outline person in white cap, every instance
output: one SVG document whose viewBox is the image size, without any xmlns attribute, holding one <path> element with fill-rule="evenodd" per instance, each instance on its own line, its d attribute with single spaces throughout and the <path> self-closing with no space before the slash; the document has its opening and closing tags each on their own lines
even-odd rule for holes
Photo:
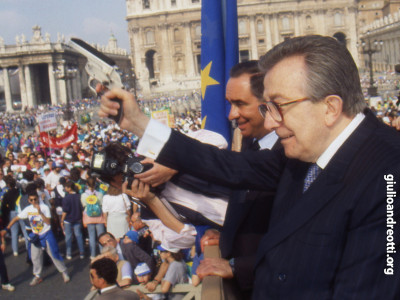
<svg viewBox="0 0 400 300">
<path fill-rule="evenodd" d="M 160 252 L 161 259 L 169 263 L 168 269 L 161 283 L 161 291 L 165 294 L 175 285 L 181 283 L 188 283 L 188 276 L 186 270 L 187 270 L 185 262 L 183 260 L 183 256 L 179 249 L 175 248 L 168 248 L 163 245 L 156 247 Z M 184 293 L 182 294 L 176 293 L 178 294 L 169 294 L 168 299 L 178 300 L 179 299 L 183 299 L 185 295 Z"/>
<path fill-rule="evenodd" d="M 73 167 L 72 159 L 72 155 L 68 153 L 67 152 L 64 156 L 65 166 L 68 171 L 70 171 Z"/>
<path fill-rule="evenodd" d="M 144 284 L 145 284 L 148 282 L 149 282 L 151 275 L 151 271 L 149 267 L 146 263 L 142 262 L 136 266 L 136 267 L 134 271 L 135 274 L 139 283 Z"/>
</svg>

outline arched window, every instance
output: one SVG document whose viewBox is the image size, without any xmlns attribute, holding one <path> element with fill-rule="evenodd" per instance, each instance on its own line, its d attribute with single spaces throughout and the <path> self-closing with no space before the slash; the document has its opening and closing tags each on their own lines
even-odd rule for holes
<svg viewBox="0 0 400 300">
<path fill-rule="evenodd" d="M 150 0 L 143 0 L 143 9 L 150 9 Z"/>
<path fill-rule="evenodd" d="M 146 58 L 145 63 L 149 73 L 149 77 L 150 79 L 155 78 L 154 65 L 154 56 L 156 52 L 153 50 L 148 50 L 145 55 Z"/>
<path fill-rule="evenodd" d="M 247 25 L 245 21 L 244 20 L 240 20 L 238 26 L 239 35 L 247 34 L 247 28 L 246 24 Z"/>
<path fill-rule="evenodd" d="M 347 39 L 345 34 L 341 32 L 337 32 L 332 36 L 335 38 L 343 45 L 346 47 L 347 42 L 346 39 Z"/>
<path fill-rule="evenodd" d="M 154 36 L 154 32 L 151 30 L 150 30 L 146 32 L 146 44 L 154 44 L 155 42 Z"/>
</svg>

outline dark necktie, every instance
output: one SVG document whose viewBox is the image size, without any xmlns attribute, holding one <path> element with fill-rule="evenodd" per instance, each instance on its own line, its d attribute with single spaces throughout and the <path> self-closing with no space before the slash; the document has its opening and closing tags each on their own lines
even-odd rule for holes
<svg viewBox="0 0 400 300">
<path fill-rule="evenodd" d="M 323 170 L 315 163 L 311 165 L 308 170 L 306 176 L 304 180 L 303 193 L 307 191 L 307 190 L 320 173 Z"/>
<path fill-rule="evenodd" d="M 250 149 L 254 151 L 258 151 L 260 148 L 260 144 L 259 146 L 258 140 L 254 140 L 250 147 Z"/>
</svg>

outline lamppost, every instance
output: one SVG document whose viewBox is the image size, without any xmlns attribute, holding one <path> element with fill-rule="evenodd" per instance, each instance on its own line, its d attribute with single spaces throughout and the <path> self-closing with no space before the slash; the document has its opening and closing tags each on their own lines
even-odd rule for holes
<svg viewBox="0 0 400 300">
<path fill-rule="evenodd" d="M 75 68 L 71 68 L 65 67 L 64 63 L 66 62 L 62 61 L 61 69 L 57 67 L 53 72 L 58 80 L 63 80 L 65 81 L 66 89 L 66 107 L 64 111 L 64 119 L 68 121 L 72 119 L 73 114 L 71 110 L 70 103 L 70 95 L 68 91 L 68 80 L 71 80 L 75 78 L 77 74 L 78 70 Z"/>
<path fill-rule="evenodd" d="M 377 87 L 374 86 L 373 70 L 372 61 L 372 56 L 373 54 L 381 51 L 382 50 L 383 40 L 379 41 L 375 40 L 372 43 L 370 37 L 369 38 L 370 33 L 371 32 L 367 31 L 366 38 L 366 39 L 361 38 L 361 53 L 368 55 L 369 62 L 368 60 L 368 62 L 370 79 L 370 85 L 368 89 L 368 94 L 371 96 L 377 96 Z"/>
</svg>

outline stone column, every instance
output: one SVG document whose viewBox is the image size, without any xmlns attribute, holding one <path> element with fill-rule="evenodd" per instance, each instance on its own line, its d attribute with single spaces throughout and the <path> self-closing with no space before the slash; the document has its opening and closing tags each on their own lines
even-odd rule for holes
<svg viewBox="0 0 400 300">
<path fill-rule="evenodd" d="M 52 105 L 57 105 L 58 103 L 57 87 L 57 83 L 54 72 L 53 64 L 49 63 L 48 66 L 49 84 L 50 88 L 51 104 Z"/>
<path fill-rule="evenodd" d="M 66 104 L 68 95 L 66 94 L 68 93 L 67 88 L 67 83 L 63 76 L 66 72 L 66 68 L 65 63 L 60 63 L 58 66 L 59 71 L 60 69 L 60 73 L 56 73 L 56 77 L 58 81 L 59 91 L 59 95 L 61 102 L 58 103 L 62 104 Z M 57 78 L 58 74 L 60 74 L 59 77 L 58 76 Z"/>
<path fill-rule="evenodd" d="M 185 33 L 185 55 L 186 73 L 188 77 L 194 77 L 195 75 L 194 60 L 194 56 L 192 48 L 191 27 L 189 22 L 186 22 L 182 25 L 184 25 Z"/>
<path fill-rule="evenodd" d="M 26 65 L 24 69 L 25 69 L 26 88 L 27 102 L 27 106 L 30 108 L 34 107 L 36 103 L 36 96 L 34 92 L 34 86 L 35 86 L 34 82 L 32 82 L 31 72 L 31 68 L 30 65 Z"/>
<path fill-rule="evenodd" d="M 294 13 L 294 30 L 295 36 L 297 36 L 301 35 L 300 29 L 299 18 L 300 12 L 296 11 Z"/>
<path fill-rule="evenodd" d="M 327 11 L 326 10 L 318 9 L 320 10 L 315 10 L 315 12 L 317 19 L 317 23 L 316 23 L 319 29 L 319 34 L 324 35 L 326 35 L 326 15 Z M 356 26 L 355 28 L 357 28 Z"/>
<path fill-rule="evenodd" d="M 144 53 L 145 51 L 143 45 L 145 43 L 141 43 L 140 35 L 144 32 L 138 27 L 131 27 L 130 31 L 131 33 L 132 41 L 131 39 L 133 45 L 131 45 L 132 49 L 134 68 L 137 83 L 142 89 L 143 94 L 150 94 L 149 82 L 148 78 L 145 78 L 144 74 L 149 74 L 146 71 L 146 67 L 144 63 L 142 63 L 142 57 L 144 60 Z M 141 39 L 144 41 L 146 39 Z"/>
<path fill-rule="evenodd" d="M 65 77 L 65 79 L 63 81 L 65 82 L 67 91 L 66 92 L 66 101 L 67 103 L 69 99 L 70 106 L 73 99 L 73 78 Z"/>
<path fill-rule="evenodd" d="M 77 68 L 76 76 L 75 80 L 76 84 L 76 98 L 78 99 L 82 99 L 82 85 L 81 80 L 82 80 L 81 76 L 81 72 L 79 68 L 79 66 L 75 67 Z"/>
<path fill-rule="evenodd" d="M 257 40 L 256 35 L 255 20 L 255 16 L 251 16 L 250 19 L 250 36 L 251 54 L 251 59 L 253 60 L 257 60 L 258 58 Z"/>
<path fill-rule="evenodd" d="M 170 25 L 166 23 L 162 23 L 164 24 L 159 24 L 158 27 L 160 29 L 161 39 L 161 44 L 160 42 L 159 47 L 161 50 L 161 56 L 162 58 L 160 70 L 160 81 L 166 83 L 171 82 L 172 80 L 171 72 L 173 69 L 173 67 L 171 63 L 172 58 L 170 52 L 170 45 L 169 41 L 173 39 L 168 35 L 169 31 Z"/>
<path fill-rule="evenodd" d="M 359 66 L 359 55 L 357 47 L 357 30 L 356 32 L 357 24 L 357 9 L 356 7 L 352 7 L 348 9 L 347 20 L 347 27 L 349 31 L 349 35 L 347 38 L 347 47 L 349 51 L 350 51 L 357 66 Z"/>
<path fill-rule="evenodd" d="M 70 100 L 74 101 L 78 99 L 78 86 L 77 82 L 78 82 L 77 78 L 78 72 L 79 74 L 77 67 L 73 66 L 74 70 L 76 70 L 75 72 L 71 73 L 70 79 L 71 87 L 71 95 Z"/>
<path fill-rule="evenodd" d="M 280 41 L 279 27 L 278 20 L 279 15 L 275 14 L 272 16 L 273 20 L 274 40 L 274 45 L 277 45 Z"/>
<path fill-rule="evenodd" d="M 265 29 L 266 37 L 265 35 L 266 41 L 266 49 L 267 51 L 273 47 L 271 31 L 270 17 L 269 15 L 265 15 L 264 17 Z"/>
<path fill-rule="evenodd" d="M 20 89 L 21 101 L 22 107 L 26 107 L 28 105 L 26 91 L 26 84 L 24 71 L 24 67 L 21 63 L 19 66 L 19 72 Z"/>
<path fill-rule="evenodd" d="M 13 112 L 12 99 L 10 83 L 8 68 L 3 68 L 4 86 L 5 93 L 6 111 L 11 112 Z"/>
</svg>

